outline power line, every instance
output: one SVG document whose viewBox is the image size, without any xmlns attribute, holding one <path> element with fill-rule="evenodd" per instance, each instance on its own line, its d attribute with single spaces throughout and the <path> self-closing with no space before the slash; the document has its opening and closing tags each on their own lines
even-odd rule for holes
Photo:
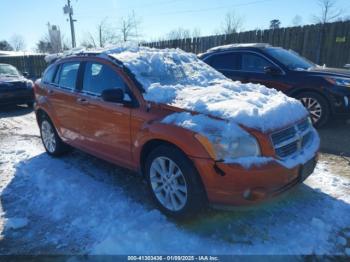
<svg viewBox="0 0 350 262">
<path fill-rule="evenodd" d="M 152 14 L 152 17 L 155 17 L 169 15 L 183 14 L 192 13 L 198 13 L 207 12 L 215 10 L 225 9 L 237 7 L 252 5 L 259 4 L 267 2 L 275 1 L 273 0 L 256 0 L 258 1 L 253 1 L 245 3 L 229 5 L 212 7 L 208 8 L 196 9 L 191 9 L 178 11 Z M 95 17 L 97 16 L 81 16 L 84 18 L 90 18 Z M 116 18 L 110 18 L 108 19 L 115 20 L 116 20 Z M 148 5 L 144 8 L 149 7 L 150 7 L 150 5 Z M 169 2 L 164 2 L 164 4 L 167 3 L 171 3 Z M 119 9 L 122 10 L 127 10 L 125 9 Z M 177 0 L 180 1 L 184 1 L 182 0 Z"/>
<path fill-rule="evenodd" d="M 258 4 L 266 2 L 275 1 L 273 0 L 257 0 L 259 1 L 254 1 L 246 3 L 231 5 L 220 6 L 208 8 L 200 9 L 193 9 L 180 11 L 161 13 L 156 15 L 156 16 L 163 15 L 183 14 L 186 13 L 197 13 L 206 12 L 214 10 L 225 9 L 234 7 L 238 7 L 250 5 Z"/>
</svg>

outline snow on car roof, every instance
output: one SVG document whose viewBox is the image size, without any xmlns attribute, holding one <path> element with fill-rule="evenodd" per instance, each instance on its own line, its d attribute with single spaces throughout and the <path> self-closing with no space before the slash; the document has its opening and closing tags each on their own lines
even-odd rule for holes
<svg viewBox="0 0 350 262">
<path fill-rule="evenodd" d="M 279 129 L 296 122 L 306 117 L 308 113 L 299 101 L 289 97 L 278 91 L 258 84 L 234 82 L 229 79 L 199 59 L 195 54 L 187 53 L 179 49 L 158 49 L 146 47 L 124 45 L 112 48 L 88 50 L 79 48 L 59 55 L 54 55 L 46 58 L 55 60 L 66 57 L 81 55 L 94 55 L 102 57 L 115 59 L 123 64 L 134 76 L 145 91 L 143 95 L 146 101 L 166 104 L 188 110 L 220 118 L 263 131 Z"/>
<path fill-rule="evenodd" d="M 242 44 L 233 44 L 218 46 L 210 49 L 206 52 L 210 52 L 226 50 L 234 48 L 250 48 L 248 47 L 255 48 L 264 48 L 271 47 L 271 45 L 266 43 L 246 43 Z"/>
<path fill-rule="evenodd" d="M 275 130 L 286 126 L 305 118 L 308 114 L 300 102 L 285 95 L 281 92 L 258 84 L 244 84 L 232 81 L 199 59 L 193 54 L 187 53 L 179 49 L 157 49 L 145 47 L 122 47 L 104 51 L 103 53 L 120 61 L 128 68 L 145 90 L 144 97 L 147 101 L 166 104 L 208 115 L 217 117 L 263 131 Z"/>
</svg>

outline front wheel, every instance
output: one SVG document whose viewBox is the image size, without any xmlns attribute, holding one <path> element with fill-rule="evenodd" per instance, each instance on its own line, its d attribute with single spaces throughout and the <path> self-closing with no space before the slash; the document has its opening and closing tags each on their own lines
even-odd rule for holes
<svg viewBox="0 0 350 262">
<path fill-rule="evenodd" d="M 46 117 L 45 117 L 41 120 L 40 125 L 40 127 L 41 137 L 43 144 L 47 153 L 52 156 L 59 156 L 67 152 L 69 147 L 61 140 L 56 131 L 55 128 L 50 120 Z"/>
<path fill-rule="evenodd" d="M 178 218 L 186 217 L 199 211 L 206 203 L 206 199 L 203 187 L 196 169 L 191 162 L 181 151 L 174 147 L 168 146 L 160 146 L 151 152 L 146 161 L 145 169 L 147 181 L 153 198 L 159 207 L 161 211 L 167 215 Z"/>
<path fill-rule="evenodd" d="M 329 118 L 330 114 L 330 109 L 327 101 L 320 95 L 316 93 L 310 92 L 306 92 L 298 95 L 296 98 L 299 99 L 306 109 L 309 111 L 312 122 L 315 127 L 320 127 L 324 126 L 327 122 Z"/>
</svg>

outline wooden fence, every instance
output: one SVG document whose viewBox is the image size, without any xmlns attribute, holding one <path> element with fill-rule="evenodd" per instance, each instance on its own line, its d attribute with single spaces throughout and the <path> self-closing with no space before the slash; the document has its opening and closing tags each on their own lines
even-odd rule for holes
<svg viewBox="0 0 350 262">
<path fill-rule="evenodd" d="M 47 64 L 45 60 L 45 55 L 28 55 L 26 56 L 0 56 L 0 63 L 4 63 L 13 65 L 14 66 L 22 72 L 26 72 L 29 74 L 29 78 L 40 78 L 47 66 Z"/>
<path fill-rule="evenodd" d="M 203 37 L 163 41 L 147 43 L 142 45 L 158 48 L 180 48 L 188 52 L 201 53 L 215 46 L 237 43 L 268 43 L 274 46 L 279 46 L 288 49 L 292 49 L 310 60 L 322 65 L 325 64 L 334 67 L 344 67 L 345 64 L 350 63 L 350 21 L 338 22 L 321 25 L 308 25 L 301 27 L 293 27 L 277 29 L 263 30 L 257 30 L 231 34 L 229 35 L 219 35 Z"/>
</svg>

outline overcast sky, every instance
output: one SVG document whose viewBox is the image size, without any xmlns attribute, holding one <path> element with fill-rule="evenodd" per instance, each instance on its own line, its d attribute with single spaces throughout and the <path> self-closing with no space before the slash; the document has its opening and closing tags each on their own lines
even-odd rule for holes
<svg viewBox="0 0 350 262">
<path fill-rule="evenodd" d="M 180 27 L 192 30 L 198 27 L 202 35 L 210 35 L 219 28 L 226 13 L 233 10 L 243 18 L 243 29 L 248 30 L 258 28 L 264 29 L 268 28 L 270 19 L 280 19 L 283 27 L 291 25 L 293 18 L 297 15 L 301 16 L 303 24 L 313 23 L 312 16 L 320 11 L 316 0 L 211 0 L 106 0 L 72 0 L 75 18 L 78 20 L 76 24 L 77 39 L 78 45 L 86 36 L 88 32 L 95 33 L 97 24 L 106 18 L 111 25 L 117 26 L 120 19 L 134 11 L 141 21 L 139 30 L 142 34 L 142 39 L 149 40 L 158 38 L 165 35 L 171 30 Z M 47 23 L 55 24 L 59 26 L 67 41 L 70 41 L 70 31 L 67 17 L 63 13 L 63 7 L 67 1 L 63 0 L 1 0 L 0 7 L 0 40 L 10 40 L 14 34 L 23 35 L 28 49 L 33 49 L 36 43 L 47 31 Z M 350 8 L 350 0 L 338 0 L 338 7 L 344 9 L 344 15 L 349 16 Z"/>
</svg>

